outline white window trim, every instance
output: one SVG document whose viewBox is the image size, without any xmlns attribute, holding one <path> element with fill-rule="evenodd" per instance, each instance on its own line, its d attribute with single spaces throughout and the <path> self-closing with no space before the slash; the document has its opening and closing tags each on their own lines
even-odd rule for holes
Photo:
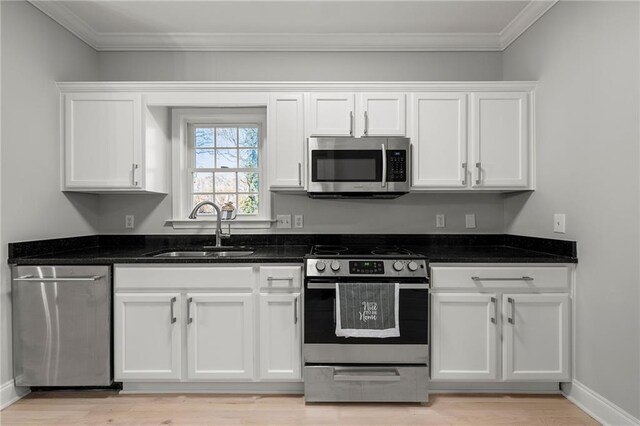
<svg viewBox="0 0 640 426">
<path fill-rule="evenodd" d="M 271 207 L 271 193 L 268 188 L 266 144 L 267 127 L 266 112 L 265 108 L 245 108 L 235 113 L 230 112 L 228 107 L 223 108 L 173 108 L 172 113 L 172 219 L 167 221 L 176 229 L 210 229 L 216 227 L 216 217 L 200 217 L 194 220 L 188 218 L 190 211 L 186 211 L 186 206 L 190 204 L 188 198 L 191 192 L 188 174 L 189 163 L 188 158 L 189 151 L 187 137 L 188 125 L 192 123 L 222 124 L 229 123 L 259 123 L 261 130 L 259 171 L 260 169 L 260 216 L 243 217 L 239 216 L 233 220 L 223 222 L 223 226 L 235 229 L 263 229 L 270 228 L 273 222 Z"/>
</svg>

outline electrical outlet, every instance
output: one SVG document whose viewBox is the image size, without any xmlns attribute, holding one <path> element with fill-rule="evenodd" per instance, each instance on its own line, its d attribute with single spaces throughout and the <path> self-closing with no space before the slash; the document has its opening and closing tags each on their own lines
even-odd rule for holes
<svg viewBox="0 0 640 426">
<path fill-rule="evenodd" d="M 276 216 L 277 222 L 277 228 L 291 228 L 291 216 L 290 214 L 288 215 L 278 215 Z"/>
<path fill-rule="evenodd" d="M 554 228 L 553 228 L 555 233 L 565 233 L 566 214 L 554 214 Z"/>
<path fill-rule="evenodd" d="M 444 228 L 445 226 L 445 215 L 443 214 L 437 214 L 436 217 L 436 227 L 439 228 Z"/>
<path fill-rule="evenodd" d="M 134 227 L 134 220 L 135 216 L 133 215 L 126 215 L 125 218 L 125 228 L 129 229 L 133 229 Z"/>
<path fill-rule="evenodd" d="M 476 228 L 476 221 L 475 214 L 466 214 L 465 217 L 465 222 L 466 228 Z"/>
<path fill-rule="evenodd" d="M 294 227 L 297 228 L 303 228 L 304 226 L 303 219 L 303 215 L 295 215 L 294 218 Z"/>
</svg>

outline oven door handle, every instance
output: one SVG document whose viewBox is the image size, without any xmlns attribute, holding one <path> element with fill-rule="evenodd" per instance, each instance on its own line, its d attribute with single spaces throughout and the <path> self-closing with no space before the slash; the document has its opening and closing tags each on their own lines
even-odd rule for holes
<svg viewBox="0 0 640 426">
<path fill-rule="evenodd" d="M 311 290 L 318 289 L 330 289 L 335 290 L 337 283 L 317 282 L 308 282 L 306 288 Z M 428 289 L 430 288 L 428 283 L 399 283 L 399 290 L 408 289 Z"/>
</svg>

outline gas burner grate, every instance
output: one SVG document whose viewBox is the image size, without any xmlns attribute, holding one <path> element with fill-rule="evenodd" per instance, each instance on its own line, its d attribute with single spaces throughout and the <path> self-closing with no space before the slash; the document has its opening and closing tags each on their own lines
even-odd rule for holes
<svg viewBox="0 0 640 426">
<path fill-rule="evenodd" d="M 349 250 L 346 246 L 326 245 L 315 245 L 313 249 L 312 253 L 318 255 L 332 255 L 337 256 L 345 253 Z"/>
</svg>

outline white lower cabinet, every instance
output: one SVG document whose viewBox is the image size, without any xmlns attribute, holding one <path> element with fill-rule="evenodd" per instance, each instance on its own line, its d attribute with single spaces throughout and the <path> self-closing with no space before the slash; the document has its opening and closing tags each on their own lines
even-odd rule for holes
<svg viewBox="0 0 640 426">
<path fill-rule="evenodd" d="M 301 324 L 300 293 L 272 294 L 261 293 L 260 297 L 260 377 L 264 379 L 301 379 Z"/>
<path fill-rule="evenodd" d="M 301 382 L 301 265 L 218 265 L 194 264 L 182 265 L 149 265 L 116 265 L 114 269 L 115 303 L 114 328 L 115 380 L 125 382 L 249 382 L 258 381 Z"/>
<path fill-rule="evenodd" d="M 432 318 L 431 325 L 432 329 L 431 374 L 432 379 L 498 380 L 497 349 L 496 308 L 496 296 L 489 294 L 461 294 L 437 293 L 432 295 Z"/>
<path fill-rule="evenodd" d="M 114 327 L 115 349 L 115 380 L 138 379 L 176 380 L 181 378 L 181 331 L 179 293 L 115 293 L 115 322 Z"/>
<path fill-rule="evenodd" d="M 251 379 L 253 375 L 253 305 L 252 294 L 187 293 L 187 379 Z"/>
<path fill-rule="evenodd" d="M 569 268 L 563 265 L 543 266 L 452 265 L 448 266 L 432 266 L 433 291 L 431 295 L 431 379 L 437 381 L 538 382 L 557 382 L 571 380 L 570 350 L 571 346 L 571 300 L 569 290 Z M 558 274 L 548 273 L 555 268 Z"/>
</svg>

